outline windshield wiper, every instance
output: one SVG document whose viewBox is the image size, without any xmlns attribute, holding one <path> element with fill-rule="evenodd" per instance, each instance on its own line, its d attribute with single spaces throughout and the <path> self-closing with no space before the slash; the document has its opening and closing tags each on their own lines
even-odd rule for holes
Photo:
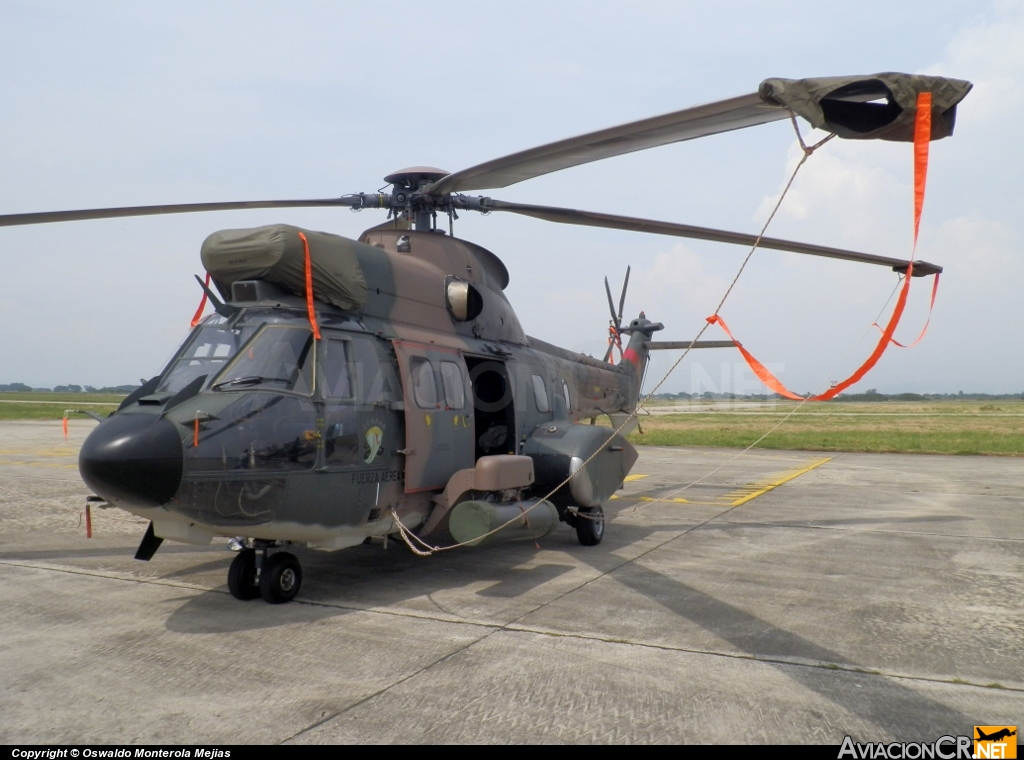
<svg viewBox="0 0 1024 760">
<path fill-rule="evenodd" d="M 288 378 L 253 376 L 244 376 L 216 383 L 210 388 L 217 390 L 230 385 L 254 385 L 272 382 L 281 382 L 288 383 L 292 381 Z"/>
</svg>

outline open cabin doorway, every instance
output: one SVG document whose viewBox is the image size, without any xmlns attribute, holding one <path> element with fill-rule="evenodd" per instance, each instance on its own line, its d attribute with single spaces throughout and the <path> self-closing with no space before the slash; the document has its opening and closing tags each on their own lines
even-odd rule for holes
<svg viewBox="0 0 1024 760">
<path fill-rule="evenodd" d="M 488 357 L 478 357 L 466 355 L 465 359 L 471 382 L 474 406 L 475 434 L 475 459 L 488 455 L 515 453 L 515 418 L 512 386 L 504 362 Z"/>
</svg>

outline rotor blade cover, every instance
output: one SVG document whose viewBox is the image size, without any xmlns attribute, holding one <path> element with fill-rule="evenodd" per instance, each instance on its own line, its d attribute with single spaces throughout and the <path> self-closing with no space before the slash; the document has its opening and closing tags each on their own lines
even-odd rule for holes
<svg viewBox="0 0 1024 760">
<path fill-rule="evenodd" d="M 955 126 L 956 106 L 966 96 L 973 86 L 970 82 L 942 77 L 885 72 L 873 75 L 798 79 L 769 78 L 762 83 L 758 92 L 764 102 L 788 108 L 818 128 L 848 139 L 874 139 L 913 142 L 914 128 L 918 93 L 932 93 L 931 139 L 937 140 L 951 135 Z"/>
<path fill-rule="evenodd" d="M 309 243 L 314 297 L 344 310 L 361 310 L 367 299 L 366 281 L 357 256 L 357 248 L 368 246 L 337 235 L 300 229 L 289 225 L 279 224 L 255 228 L 223 230 L 210 234 L 202 244 L 201 253 L 202 262 L 225 298 L 230 299 L 232 283 L 239 280 L 259 279 L 274 283 L 297 295 L 305 295 L 305 250 L 298 233 L 303 231 Z"/>
</svg>

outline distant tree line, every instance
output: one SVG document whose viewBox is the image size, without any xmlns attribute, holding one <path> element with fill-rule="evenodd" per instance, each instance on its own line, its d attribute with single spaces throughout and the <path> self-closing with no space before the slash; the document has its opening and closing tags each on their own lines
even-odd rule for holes
<svg viewBox="0 0 1024 760">
<path fill-rule="evenodd" d="M 888 394 L 880 393 L 875 389 L 869 389 L 863 393 L 840 394 L 833 400 L 837 402 L 877 402 L 900 401 L 974 400 L 1024 400 L 1024 393 L 1006 394 L 966 393 L 962 391 L 944 394 L 934 393 L 904 393 Z M 697 394 L 682 392 L 655 394 L 652 398 L 660 400 L 708 400 L 767 401 L 786 400 L 782 396 L 775 394 L 744 394 L 704 392 Z"/>
<path fill-rule="evenodd" d="M 110 386 L 98 388 L 88 385 L 82 386 L 73 384 L 69 385 L 59 385 L 52 388 L 31 387 L 23 383 L 12 383 L 8 384 L 0 384 L 0 392 L 35 392 L 46 393 L 50 392 L 65 393 L 81 393 L 129 394 L 141 386 L 138 385 L 128 385 Z"/>
</svg>

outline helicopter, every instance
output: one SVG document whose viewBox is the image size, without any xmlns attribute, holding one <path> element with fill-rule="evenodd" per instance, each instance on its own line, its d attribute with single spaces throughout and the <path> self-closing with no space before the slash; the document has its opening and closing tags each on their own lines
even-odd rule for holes
<svg viewBox="0 0 1024 760">
<path fill-rule="evenodd" d="M 202 545 L 224 536 L 237 553 L 228 570 L 228 588 L 235 599 L 284 603 L 297 597 L 303 571 L 289 544 L 337 550 L 397 535 L 425 546 L 444 537 L 466 546 L 542 538 L 566 522 L 585 546 L 599 545 L 606 529 L 602 506 L 621 487 L 639 455 L 629 440 L 651 350 L 733 346 L 733 341 L 658 342 L 652 338 L 664 325 L 640 315 L 623 323 L 628 270 L 617 309 L 605 279 L 611 318 L 608 350 L 601 360 L 527 336 L 505 294 L 510 274 L 499 256 L 452 233 L 459 211 L 515 213 L 549 221 L 739 244 L 878 265 L 918 277 L 943 271 L 939 265 L 690 225 L 504 201 L 468 192 L 503 188 L 548 173 L 639 150 L 795 117 L 843 138 L 911 141 L 920 92 L 931 93 L 931 140 L 952 135 L 957 105 L 971 89 L 969 81 L 885 72 L 869 76 L 765 80 L 754 93 L 624 124 L 522 151 L 453 173 L 421 165 L 386 175 L 391 191 L 319 199 L 195 203 L 0 215 L 0 226 L 223 210 L 312 207 L 386 210 L 388 219 L 354 239 L 282 224 L 214 232 L 202 243 L 203 293 L 215 312 L 199 320 L 169 363 L 92 430 L 80 450 L 79 472 L 99 504 L 126 510 L 150 522 L 134 557 L 151 561 L 164 539 Z M 612 427 L 593 424 L 601 414 L 611 418 Z"/>
</svg>

